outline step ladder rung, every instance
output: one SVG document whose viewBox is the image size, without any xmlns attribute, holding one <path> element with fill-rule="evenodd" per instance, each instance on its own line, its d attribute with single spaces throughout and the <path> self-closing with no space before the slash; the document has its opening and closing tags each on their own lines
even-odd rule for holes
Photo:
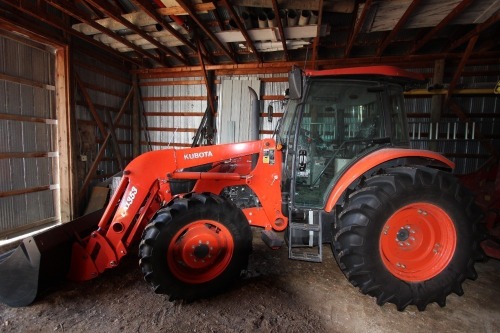
<svg viewBox="0 0 500 333">
<path fill-rule="evenodd" d="M 309 210 L 307 214 L 307 217 L 299 222 L 290 221 L 288 233 L 289 237 L 289 258 L 292 259 L 314 262 L 322 262 L 322 226 L 321 217 L 318 211 Z M 304 236 L 309 238 L 309 244 L 304 244 L 303 239 Z M 294 236 L 298 237 L 294 243 Z M 313 223 L 307 223 L 309 222 L 315 222 Z"/>
<path fill-rule="evenodd" d="M 307 252 L 303 251 L 299 251 L 295 249 L 293 249 L 290 254 L 290 258 L 293 259 L 303 260 L 308 261 L 317 262 L 321 262 L 322 260 L 320 254 L 316 253 Z"/>
<path fill-rule="evenodd" d="M 311 224 L 303 223 L 291 222 L 290 224 L 290 228 L 294 230 L 299 230 L 310 231 L 319 232 L 320 230 L 320 225 L 318 224 Z"/>
</svg>

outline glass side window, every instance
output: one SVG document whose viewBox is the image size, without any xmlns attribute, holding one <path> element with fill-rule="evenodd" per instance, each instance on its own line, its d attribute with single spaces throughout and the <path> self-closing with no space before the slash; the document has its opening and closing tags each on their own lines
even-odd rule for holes
<svg viewBox="0 0 500 333">
<path fill-rule="evenodd" d="M 373 144 L 373 139 L 386 137 L 383 122 L 381 96 L 378 83 L 362 81 L 317 80 L 311 84 L 302 107 L 303 111 L 298 133 L 296 155 L 296 169 L 294 201 L 298 206 L 311 207 L 322 207 L 331 188 L 331 180 L 353 159 L 360 155 Z"/>
</svg>

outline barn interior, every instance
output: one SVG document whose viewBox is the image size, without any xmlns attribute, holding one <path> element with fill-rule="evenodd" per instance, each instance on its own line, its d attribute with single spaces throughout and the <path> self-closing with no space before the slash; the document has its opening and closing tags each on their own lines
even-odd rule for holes
<svg viewBox="0 0 500 333">
<path fill-rule="evenodd" d="M 500 172 L 497 155 L 500 148 L 500 45 L 499 32 L 500 0 L 300 0 L 0 0 L 0 254 L 17 246 L 26 235 L 57 226 L 104 207 L 128 163 L 145 152 L 272 138 L 285 110 L 285 93 L 290 69 L 319 70 L 388 65 L 421 74 L 426 80 L 408 87 L 403 93 L 411 148 L 438 152 L 455 163 L 454 174 L 463 178 L 488 216 L 485 237 L 500 237 L 495 218 L 500 204 Z M 169 298 L 152 294 L 142 278 L 133 252 L 116 271 L 82 284 L 64 282 L 30 307 L 14 309 L 0 304 L 0 329 L 7 331 L 145 331 L 263 331 L 388 332 L 433 330 L 494 332 L 500 330 L 500 301 L 498 243 L 484 244 L 498 257 L 477 263 L 478 281 L 466 281 L 464 297 L 451 296 L 445 309 L 433 303 L 424 313 L 411 306 L 401 312 L 389 304 L 379 308 L 371 298 L 362 295 L 343 276 L 331 254 L 320 265 L 287 260 L 287 249 L 269 251 L 257 235 L 247 275 L 236 289 L 212 299 L 187 304 L 167 302 Z M 251 97 L 247 87 L 252 87 L 259 99 L 258 129 L 252 138 L 248 125 L 252 122 Z"/>
</svg>

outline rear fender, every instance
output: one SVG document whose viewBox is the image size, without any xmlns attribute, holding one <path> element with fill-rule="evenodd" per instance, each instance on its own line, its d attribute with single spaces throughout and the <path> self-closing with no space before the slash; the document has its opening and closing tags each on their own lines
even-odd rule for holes
<svg viewBox="0 0 500 333">
<path fill-rule="evenodd" d="M 454 163 L 440 154 L 435 152 L 424 150 L 403 149 L 393 148 L 387 148 L 385 149 L 378 150 L 362 158 L 345 171 L 343 175 L 339 179 L 334 186 L 326 202 L 325 209 L 326 212 L 331 212 L 334 207 L 342 196 L 346 189 L 364 174 L 370 170 L 385 163 L 399 159 L 406 158 L 422 158 L 428 163 L 423 163 L 428 165 L 437 163 L 439 166 L 452 169 L 456 166 Z"/>
</svg>

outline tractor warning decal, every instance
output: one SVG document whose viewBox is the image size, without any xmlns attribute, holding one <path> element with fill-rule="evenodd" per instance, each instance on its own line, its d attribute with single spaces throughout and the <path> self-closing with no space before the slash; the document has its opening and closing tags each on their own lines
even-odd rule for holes
<svg viewBox="0 0 500 333">
<path fill-rule="evenodd" d="M 274 149 L 264 149 L 263 152 L 263 163 L 265 164 L 269 164 L 274 165 L 275 161 L 275 153 Z"/>
</svg>

